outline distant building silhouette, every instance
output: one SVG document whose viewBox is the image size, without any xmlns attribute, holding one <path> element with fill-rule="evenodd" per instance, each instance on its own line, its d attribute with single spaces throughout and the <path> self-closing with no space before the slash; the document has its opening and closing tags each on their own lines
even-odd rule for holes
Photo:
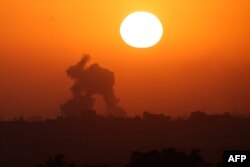
<svg viewBox="0 0 250 167">
<path fill-rule="evenodd" d="M 164 121 L 162 122 L 170 121 L 170 117 L 168 116 L 166 116 L 162 114 L 153 114 L 147 111 L 146 111 L 144 112 L 143 113 L 143 120 L 148 121 Z"/>
</svg>

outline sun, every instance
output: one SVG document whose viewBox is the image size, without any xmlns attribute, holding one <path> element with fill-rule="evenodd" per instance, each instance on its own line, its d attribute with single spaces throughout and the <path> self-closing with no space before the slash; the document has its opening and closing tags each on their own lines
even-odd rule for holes
<svg viewBox="0 0 250 167">
<path fill-rule="evenodd" d="M 160 20 L 153 14 L 148 12 L 142 11 L 138 11 L 130 14 L 125 18 L 121 24 L 120 29 L 120 34 L 125 43 L 126 43 L 130 46 L 137 48 L 146 48 L 151 47 L 157 44 L 161 39 L 163 35 L 163 27 Z"/>
</svg>

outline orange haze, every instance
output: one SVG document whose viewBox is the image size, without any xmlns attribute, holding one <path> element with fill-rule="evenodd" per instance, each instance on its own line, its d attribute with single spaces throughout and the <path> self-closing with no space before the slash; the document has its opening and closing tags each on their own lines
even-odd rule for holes
<svg viewBox="0 0 250 167">
<path fill-rule="evenodd" d="M 71 95 L 69 89 L 72 83 L 65 73 L 67 67 L 77 62 L 84 53 L 89 53 L 92 57 L 91 62 L 96 62 L 114 72 L 116 77 L 116 92 L 120 99 L 122 105 L 130 115 L 141 114 L 144 110 L 176 116 L 185 115 L 196 110 L 205 110 L 211 113 L 227 112 L 250 113 L 250 32 L 250 0 L 207 0 L 203 1 L 191 0 L 178 0 L 172 1 L 160 0 L 156 1 L 140 0 L 136 1 L 132 0 L 74 0 L 70 1 L 66 0 L 9 0 L 0 2 L 0 74 L 1 78 L 0 87 L 0 117 L 27 116 L 41 115 L 46 116 L 55 116 L 59 114 L 59 105 L 65 102 Z M 143 10 L 152 12 L 158 16 L 164 25 L 164 37 L 156 46 L 146 49 L 137 49 L 127 46 L 121 39 L 119 32 L 120 23 L 125 16 L 136 10 Z"/>
</svg>

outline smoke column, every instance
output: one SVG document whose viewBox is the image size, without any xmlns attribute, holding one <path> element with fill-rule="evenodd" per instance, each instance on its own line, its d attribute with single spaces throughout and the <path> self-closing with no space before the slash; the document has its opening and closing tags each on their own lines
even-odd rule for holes
<svg viewBox="0 0 250 167">
<path fill-rule="evenodd" d="M 93 96 L 97 94 L 102 95 L 107 108 L 108 114 L 112 116 L 118 117 L 122 117 L 126 116 L 126 114 L 119 104 L 119 99 L 115 95 L 114 90 L 114 86 L 115 82 L 114 73 L 106 69 L 99 66 L 99 64 L 93 64 L 87 67 L 87 64 L 90 59 L 89 55 L 84 55 L 80 62 L 72 66 L 67 69 L 67 74 L 74 82 L 71 88 L 72 94 L 73 94 L 73 98 L 67 101 L 65 104 L 61 105 L 63 115 L 70 117 L 78 117 L 83 115 L 88 112 L 93 111 L 95 100 Z"/>
</svg>

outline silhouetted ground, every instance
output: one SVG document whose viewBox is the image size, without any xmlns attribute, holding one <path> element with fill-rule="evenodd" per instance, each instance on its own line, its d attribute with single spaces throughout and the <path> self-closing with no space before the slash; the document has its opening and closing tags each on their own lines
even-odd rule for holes
<svg viewBox="0 0 250 167">
<path fill-rule="evenodd" d="M 184 167 L 182 166 L 189 167 L 212 167 L 212 165 L 206 162 L 205 161 L 201 155 L 199 154 L 199 150 L 194 150 L 193 149 L 191 153 L 187 153 L 171 148 L 167 149 L 163 149 L 162 151 L 155 150 L 144 153 L 140 152 L 134 152 L 131 157 L 129 164 L 125 166 L 128 167 L 169 167 L 167 166 L 176 167 Z M 64 156 L 62 155 L 56 155 L 55 157 L 51 159 L 51 158 L 44 163 L 39 164 L 37 167 L 78 167 L 74 163 L 70 163 L 66 162 Z M 82 167 L 111 167 L 108 165 L 79 165 Z"/>
<path fill-rule="evenodd" d="M 250 119 L 241 117 L 232 116 L 227 113 L 223 115 L 208 115 L 202 112 L 195 112 L 187 119 L 172 120 L 164 115 L 156 115 L 145 112 L 143 117 L 127 118 L 117 118 L 96 116 L 92 111 L 82 113 L 82 118 L 77 119 L 60 117 L 55 120 L 36 121 L 32 122 L 23 120 L 5 121 L 0 121 L 0 166 L 7 167 L 32 167 L 60 153 L 65 155 L 70 162 L 75 162 L 76 165 L 83 164 L 109 164 L 115 166 L 123 166 L 129 162 L 131 153 L 137 150 L 144 152 L 156 149 L 160 150 L 164 148 L 168 148 L 172 147 L 189 153 L 192 149 L 198 149 L 202 150 L 201 154 L 205 159 L 206 162 L 216 162 L 220 160 L 224 149 L 238 150 L 241 149 L 250 149 Z M 140 161 L 136 161 L 131 161 L 130 166 Z M 140 154 L 142 158 L 148 154 Z M 163 154 L 163 151 L 156 154 Z"/>
<path fill-rule="evenodd" d="M 161 151 L 154 150 L 146 153 L 136 152 L 131 156 L 131 160 L 129 165 L 127 167 L 178 167 L 211 167 L 212 165 L 206 162 L 200 154 L 199 156 L 199 150 L 194 150 L 193 149 L 191 153 L 187 153 L 180 151 L 175 150 L 177 149 L 170 148 L 168 149 L 164 149 Z"/>
</svg>

